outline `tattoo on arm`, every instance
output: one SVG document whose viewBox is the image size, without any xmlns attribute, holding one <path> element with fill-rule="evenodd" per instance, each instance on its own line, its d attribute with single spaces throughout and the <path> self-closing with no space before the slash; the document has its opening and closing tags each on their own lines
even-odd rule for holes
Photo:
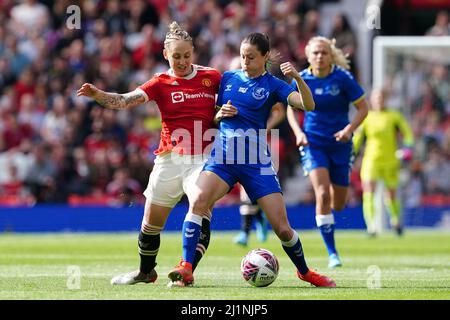
<svg viewBox="0 0 450 320">
<path fill-rule="evenodd" d="M 104 107 L 111 109 L 123 109 L 124 105 L 123 97 L 119 94 L 113 93 L 105 93 L 107 92 L 100 94 L 95 97 L 95 99 L 98 103 Z"/>
<path fill-rule="evenodd" d="M 109 93 L 104 93 L 96 97 L 96 101 L 103 106 L 110 109 L 114 109 L 118 110 L 125 109 L 136 106 L 136 105 L 141 104 L 145 102 L 145 98 L 142 92 L 137 91 L 133 91 L 125 94 Z"/>
<path fill-rule="evenodd" d="M 141 104 L 145 102 L 145 97 L 143 93 L 138 90 L 137 92 L 135 89 L 135 91 L 122 95 L 123 99 L 124 97 L 125 104 L 125 108 L 133 107 L 137 105 Z"/>
</svg>

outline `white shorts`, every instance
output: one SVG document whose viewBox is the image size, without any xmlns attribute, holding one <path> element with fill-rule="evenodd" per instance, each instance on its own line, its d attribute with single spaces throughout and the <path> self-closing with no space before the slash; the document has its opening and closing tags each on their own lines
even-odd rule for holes
<svg viewBox="0 0 450 320">
<path fill-rule="evenodd" d="M 154 167 L 150 175 L 148 185 L 143 194 L 150 203 L 162 206 L 172 208 L 178 203 L 185 193 L 190 200 L 190 195 L 197 188 L 195 184 L 202 170 L 207 159 L 206 155 L 181 155 L 174 152 L 170 152 L 156 157 Z"/>
</svg>

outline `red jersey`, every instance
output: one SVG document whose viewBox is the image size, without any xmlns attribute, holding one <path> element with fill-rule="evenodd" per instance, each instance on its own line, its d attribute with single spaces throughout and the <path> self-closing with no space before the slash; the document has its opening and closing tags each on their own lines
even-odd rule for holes
<svg viewBox="0 0 450 320">
<path fill-rule="evenodd" d="M 193 72 L 189 75 L 185 77 L 177 77 L 172 74 L 170 69 L 167 73 L 157 74 L 150 80 L 137 88 L 141 90 L 146 94 L 146 101 L 154 101 L 157 105 L 160 111 L 162 120 L 162 128 L 159 148 L 155 152 L 156 155 L 164 153 L 168 151 L 174 151 L 180 154 L 202 154 L 211 141 L 203 141 L 203 135 L 205 131 L 213 127 L 213 121 L 215 113 L 215 96 L 218 92 L 221 78 L 220 72 L 214 69 L 197 65 L 193 65 Z"/>
</svg>

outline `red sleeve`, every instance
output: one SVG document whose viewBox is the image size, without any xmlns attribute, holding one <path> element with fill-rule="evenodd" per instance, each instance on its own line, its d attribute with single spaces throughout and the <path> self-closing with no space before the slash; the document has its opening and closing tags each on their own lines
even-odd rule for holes
<svg viewBox="0 0 450 320">
<path fill-rule="evenodd" d="M 158 78 L 159 77 L 155 76 L 154 77 L 140 86 L 138 88 L 142 90 L 146 93 L 147 96 L 149 101 L 155 100 L 158 95 L 158 82 L 159 84 Z"/>
</svg>

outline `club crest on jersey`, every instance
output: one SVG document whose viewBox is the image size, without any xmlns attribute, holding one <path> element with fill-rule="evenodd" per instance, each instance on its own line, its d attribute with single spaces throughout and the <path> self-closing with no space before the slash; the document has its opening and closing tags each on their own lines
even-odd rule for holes
<svg viewBox="0 0 450 320">
<path fill-rule="evenodd" d="M 265 88 L 259 87 L 255 87 L 252 92 L 252 96 L 257 100 L 261 100 L 265 98 L 268 94 L 268 92 L 266 92 Z"/>
<path fill-rule="evenodd" d="M 171 93 L 172 101 L 173 103 L 177 103 L 184 102 L 184 97 L 183 92 L 177 91 L 179 92 L 173 92 Z"/>
<path fill-rule="evenodd" d="M 205 79 L 202 79 L 202 85 L 207 86 L 205 87 L 210 87 L 212 84 L 211 80 L 207 78 L 203 78 Z"/>
<path fill-rule="evenodd" d="M 329 86 L 326 88 L 326 92 L 333 96 L 337 96 L 340 92 L 340 90 L 338 86 L 334 84 L 334 85 Z"/>
</svg>

